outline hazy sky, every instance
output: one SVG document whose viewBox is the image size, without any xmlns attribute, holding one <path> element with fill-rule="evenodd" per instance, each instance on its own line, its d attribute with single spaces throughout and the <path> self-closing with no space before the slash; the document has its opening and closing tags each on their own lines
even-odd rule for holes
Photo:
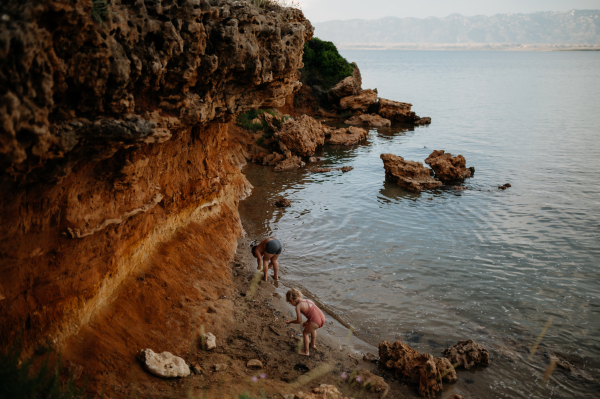
<svg viewBox="0 0 600 399">
<path fill-rule="evenodd" d="M 538 11 L 567 11 L 573 9 L 600 9 L 600 0 L 414 0 L 410 1 L 402 0 L 298 0 L 307 18 L 313 23 L 331 20 L 366 19 L 376 19 L 388 16 L 424 18 L 430 16 L 443 17 L 456 13 L 467 16 L 480 15 L 493 15 L 499 13 L 528 13 Z"/>
</svg>

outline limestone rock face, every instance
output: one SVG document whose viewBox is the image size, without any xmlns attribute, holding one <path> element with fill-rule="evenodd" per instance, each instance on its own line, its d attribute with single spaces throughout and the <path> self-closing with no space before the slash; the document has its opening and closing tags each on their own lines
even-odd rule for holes
<svg viewBox="0 0 600 399">
<path fill-rule="evenodd" d="M 340 99 L 340 109 L 343 110 L 360 111 L 358 112 L 366 113 L 371 105 L 376 103 L 378 96 L 377 92 L 371 89 L 366 89 L 368 90 L 364 90 L 358 94 L 346 97 Z"/>
<path fill-rule="evenodd" d="M 236 204 L 251 188 L 235 161 L 236 144 L 229 140 L 227 123 L 242 111 L 283 105 L 285 98 L 298 89 L 304 42 L 312 36 L 313 29 L 300 10 L 287 9 L 276 12 L 255 7 L 252 2 L 232 0 L 112 1 L 102 23 L 93 21 L 91 0 L 23 0 L 0 2 L 0 192 L 0 254 L 0 350 L 10 344 L 26 322 L 32 327 L 22 332 L 25 352 L 31 352 L 39 340 L 51 339 L 60 348 L 91 319 L 118 297 L 112 294 L 138 270 L 156 267 L 151 260 L 160 246 L 191 225 L 201 224 L 205 232 L 221 239 L 223 263 L 235 250 L 235 239 L 242 231 Z M 224 224 L 204 223 L 210 218 Z"/>
<path fill-rule="evenodd" d="M 360 115 L 357 115 L 345 121 L 344 123 L 352 125 L 364 125 L 374 127 L 387 127 L 391 126 L 391 121 L 380 116 L 375 114 L 364 114 Z"/>
<path fill-rule="evenodd" d="M 412 104 L 399 102 L 394 101 L 381 98 L 379 100 L 379 115 L 394 122 L 413 122 L 419 118 L 411 111 Z"/>
<path fill-rule="evenodd" d="M 381 154 L 384 165 L 386 179 L 393 182 L 410 191 L 419 192 L 423 190 L 437 188 L 443 183 L 431 177 L 430 170 L 424 167 L 422 163 L 418 162 L 404 160 L 404 158 L 391 154 Z"/>
<path fill-rule="evenodd" d="M 298 169 L 304 166 L 305 166 L 305 164 L 300 158 L 296 156 L 292 156 L 292 157 L 286 159 L 280 162 L 276 165 L 275 170 L 277 172 L 288 171 Z"/>
<path fill-rule="evenodd" d="M 443 150 L 434 150 L 425 161 L 432 168 L 435 173 L 435 177 L 442 181 L 463 180 L 471 176 L 472 173 L 470 169 L 466 168 L 466 161 L 462 154 L 454 157 L 449 153 L 447 153 Z"/>
<path fill-rule="evenodd" d="M 440 372 L 437 368 L 434 358 L 428 354 L 420 354 L 415 350 L 407 345 L 397 342 L 392 344 L 386 340 L 379 345 L 380 364 L 386 368 L 395 371 L 396 377 L 401 380 L 408 381 L 419 384 L 419 392 L 421 396 L 432 397 L 442 389 L 442 378 Z"/>
<path fill-rule="evenodd" d="M 465 341 L 460 341 L 454 346 L 444 350 L 443 355 L 453 364 L 458 365 L 455 367 L 464 367 L 465 369 L 469 369 L 475 365 L 489 366 L 490 358 L 489 351 L 472 340 L 467 340 Z"/>
<path fill-rule="evenodd" d="M 325 134 L 322 125 L 311 117 L 303 114 L 301 117 L 290 121 L 281 126 L 281 130 L 273 136 L 282 144 L 293 154 L 301 156 L 309 156 L 313 155 L 317 147 L 324 144 L 325 140 Z"/>
<path fill-rule="evenodd" d="M 362 80 L 360 72 L 358 68 L 355 68 L 352 76 L 347 77 L 341 81 L 328 91 L 327 95 L 330 102 L 337 103 L 342 98 L 351 96 L 359 94 L 362 90 L 361 86 L 362 84 Z"/>
<path fill-rule="evenodd" d="M 163 352 L 159 354 L 156 353 L 150 349 L 145 349 L 138 352 L 138 358 L 145 369 L 156 376 L 165 378 L 180 377 L 186 377 L 190 375 L 190 370 L 188 366 L 182 358 L 175 356 L 168 352 Z"/>
<path fill-rule="evenodd" d="M 330 136 L 327 140 L 327 143 L 333 145 L 339 145 L 348 146 L 355 145 L 365 140 L 369 133 L 364 129 L 352 126 L 346 129 L 329 129 Z"/>
</svg>

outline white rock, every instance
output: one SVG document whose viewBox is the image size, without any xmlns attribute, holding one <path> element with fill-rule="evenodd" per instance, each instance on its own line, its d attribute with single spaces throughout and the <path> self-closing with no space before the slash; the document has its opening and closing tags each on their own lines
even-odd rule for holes
<svg viewBox="0 0 600 399">
<path fill-rule="evenodd" d="M 168 352 L 164 352 L 159 354 L 150 349 L 144 349 L 138 352 L 138 357 L 145 369 L 156 376 L 163 377 L 186 377 L 190 375 L 190 370 L 188 366 L 182 358 L 175 356 Z"/>
<path fill-rule="evenodd" d="M 203 349 L 209 351 L 207 350 L 212 350 L 216 348 L 216 337 L 211 333 L 206 333 L 202 338 Z"/>
</svg>

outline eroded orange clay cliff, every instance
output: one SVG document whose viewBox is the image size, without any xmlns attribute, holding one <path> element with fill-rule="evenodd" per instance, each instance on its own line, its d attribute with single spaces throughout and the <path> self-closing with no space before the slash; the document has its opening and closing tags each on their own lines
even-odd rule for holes
<svg viewBox="0 0 600 399">
<path fill-rule="evenodd" d="M 283 106 L 286 97 L 299 87 L 298 78 L 304 42 L 312 36 L 313 28 L 300 11 L 289 9 L 257 9 L 251 2 L 227 0 L 114 0 L 100 22 L 94 22 L 91 0 L 27 0 L 0 3 L 0 288 L 0 347 L 6 347 L 20 331 L 28 354 L 41 347 L 67 348 L 67 359 L 105 359 L 105 370 L 114 365 L 120 351 L 134 351 L 155 344 L 158 350 L 179 350 L 190 343 L 171 338 L 172 349 L 165 346 L 171 332 L 174 337 L 189 333 L 202 318 L 192 321 L 190 313 L 181 311 L 190 301 L 215 300 L 227 292 L 229 273 L 223 269 L 232 254 L 242 230 L 236 204 L 251 188 L 239 169 L 242 148 L 229 137 L 227 125 L 237 114 L 254 108 Z"/>
</svg>

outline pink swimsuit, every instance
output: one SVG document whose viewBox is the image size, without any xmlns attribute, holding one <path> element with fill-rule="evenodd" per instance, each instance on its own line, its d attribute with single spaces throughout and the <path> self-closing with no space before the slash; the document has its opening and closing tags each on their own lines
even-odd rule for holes
<svg viewBox="0 0 600 399">
<path fill-rule="evenodd" d="M 316 323 L 320 328 L 324 326 L 325 321 L 325 317 L 322 311 L 311 301 L 305 299 L 304 301 L 308 304 L 309 308 L 306 313 L 302 312 L 309 322 L 310 321 Z"/>
</svg>

